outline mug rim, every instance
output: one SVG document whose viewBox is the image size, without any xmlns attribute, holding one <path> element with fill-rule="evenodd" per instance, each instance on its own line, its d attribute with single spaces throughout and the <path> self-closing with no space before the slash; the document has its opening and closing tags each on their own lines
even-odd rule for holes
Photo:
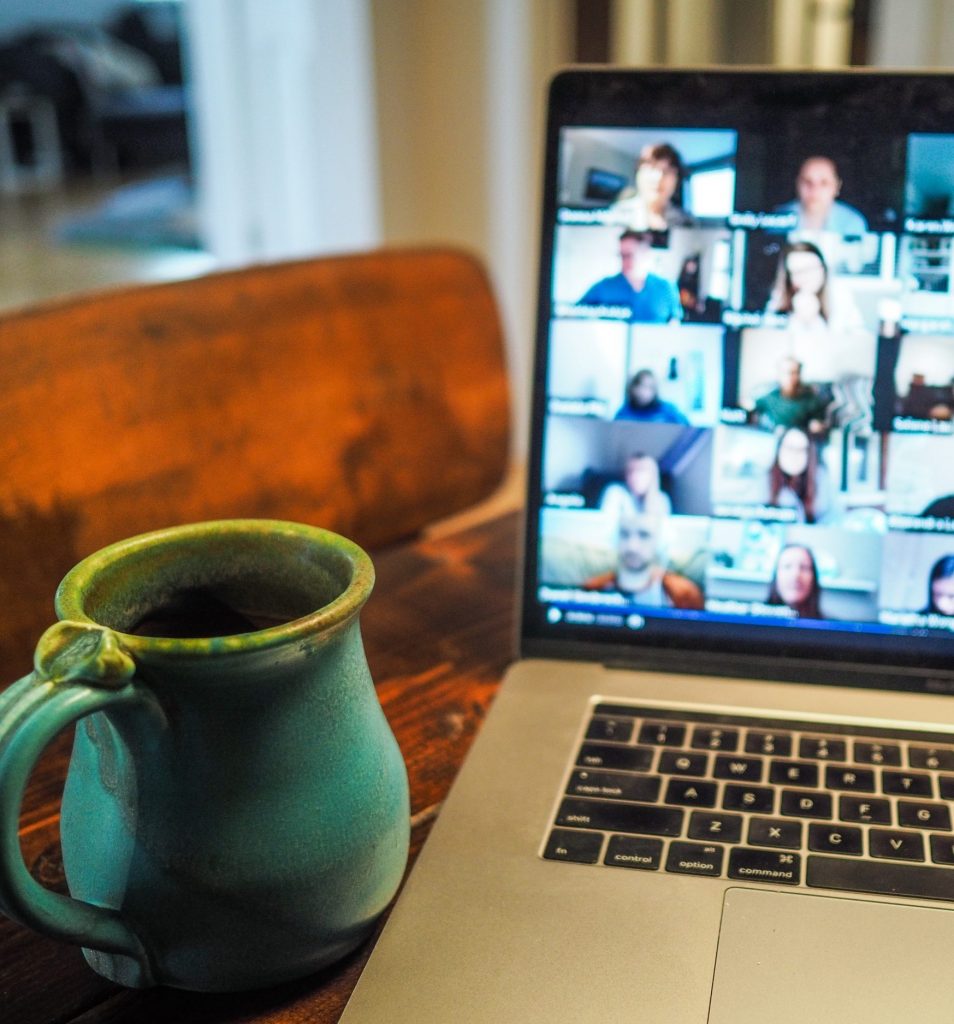
<svg viewBox="0 0 954 1024">
<path fill-rule="evenodd" d="M 115 634 L 125 648 L 134 653 L 190 656 L 241 653 L 270 649 L 307 638 L 313 639 L 347 623 L 358 613 L 370 595 L 375 579 L 371 558 L 357 543 L 331 530 L 291 521 L 253 518 L 212 520 L 176 525 L 142 533 L 110 544 L 86 556 L 65 575 L 57 589 L 54 602 L 58 618 L 95 626 Z M 351 566 L 351 578 L 338 596 L 308 614 L 279 624 L 248 632 L 212 637 L 162 637 L 130 633 L 94 619 L 84 608 L 84 597 L 89 586 L 100 572 L 133 554 L 162 542 L 183 538 L 193 540 L 205 537 L 265 535 L 302 539 L 345 556 Z"/>
</svg>

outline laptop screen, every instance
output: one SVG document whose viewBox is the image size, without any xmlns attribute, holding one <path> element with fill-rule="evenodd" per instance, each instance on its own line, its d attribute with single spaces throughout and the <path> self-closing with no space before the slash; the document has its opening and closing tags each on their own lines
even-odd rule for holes
<svg viewBox="0 0 954 1024">
<path fill-rule="evenodd" d="M 575 71 L 558 76 L 551 88 L 528 524 L 524 635 L 626 658 L 645 648 L 748 653 L 944 670 L 954 647 L 954 78 L 909 75 Z"/>
</svg>

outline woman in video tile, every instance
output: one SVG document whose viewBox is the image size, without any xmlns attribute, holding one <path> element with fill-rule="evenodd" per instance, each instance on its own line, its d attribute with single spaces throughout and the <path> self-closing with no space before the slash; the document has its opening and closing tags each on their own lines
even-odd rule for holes
<svg viewBox="0 0 954 1024">
<path fill-rule="evenodd" d="M 785 605 L 793 610 L 798 618 L 823 619 L 820 607 L 820 588 L 817 569 L 813 554 L 807 547 L 797 544 L 788 544 L 780 551 L 776 564 L 766 603 L 777 606 Z"/>
<path fill-rule="evenodd" d="M 797 521 L 811 524 L 823 521 L 832 511 L 832 500 L 830 482 L 826 468 L 819 458 L 817 445 L 803 429 L 790 426 L 781 433 L 773 462 L 769 470 L 766 505 L 795 510 Z"/>
<path fill-rule="evenodd" d="M 641 452 L 636 452 L 627 458 L 624 468 L 624 483 L 611 482 L 604 490 L 600 500 L 600 509 L 618 517 L 643 513 L 660 516 L 667 516 L 673 511 L 670 497 L 661 489 L 659 465 L 654 456 Z"/>
<path fill-rule="evenodd" d="M 791 325 L 811 330 L 828 328 L 830 309 L 828 293 L 828 272 L 824 257 L 817 246 L 807 240 L 788 244 L 782 251 L 775 283 L 767 311 L 789 316 Z"/>
<path fill-rule="evenodd" d="M 938 559 L 933 565 L 929 576 L 928 595 L 928 602 L 922 614 L 936 614 L 948 616 L 954 616 L 954 555 L 947 555 Z"/>
<path fill-rule="evenodd" d="M 633 375 L 627 388 L 626 400 L 614 416 L 614 420 L 650 423 L 666 423 L 688 425 L 689 421 L 685 414 L 672 403 L 661 399 L 658 394 L 658 384 L 655 373 L 647 367 L 639 370 Z"/>
<path fill-rule="evenodd" d="M 666 231 L 669 227 L 691 225 L 694 219 L 683 209 L 684 164 L 678 151 L 670 143 L 660 142 L 645 146 L 641 151 L 635 167 L 635 185 L 622 191 L 613 206 L 613 212 L 629 227 L 636 230 Z"/>
</svg>

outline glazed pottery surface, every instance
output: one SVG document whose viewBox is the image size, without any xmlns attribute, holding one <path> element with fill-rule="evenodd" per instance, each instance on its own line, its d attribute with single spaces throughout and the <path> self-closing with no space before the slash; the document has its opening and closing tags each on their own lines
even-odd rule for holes
<svg viewBox="0 0 954 1024">
<path fill-rule="evenodd" d="M 171 528 L 121 542 L 88 557 L 66 576 L 57 593 L 58 622 L 38 642 L 35 671 L 0 696 L 0 909 L 30 927 L 81 946 L 90 965 L 105 977 L 129 986 L 167 984 L 196 990 L 225 991 L 263 986 L 312 972 L 359 945 L 397 889 L 406 863 L 409 838 L 408 788 L 404 763 L 374 691 L 359 631 L 358 615 L 374 583 L 369 556 L 348 540 L 315 528 L 275 521 L 235 520 Z M 70 898 L 42 888 L 25 870 L 17 837 L 17 819 L 26 780 L 39 753 L 59 730 L 79 719 L 63 801 L 61 833 Z"/>
</svg>

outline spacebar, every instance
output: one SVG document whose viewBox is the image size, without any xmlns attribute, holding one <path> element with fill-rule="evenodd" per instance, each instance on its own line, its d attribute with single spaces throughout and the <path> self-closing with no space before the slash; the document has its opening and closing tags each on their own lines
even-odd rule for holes
<svg viewBox="0 0 954 1024">
<path fill-rule="evenodd" d="M 870 862 L 810 855 L 807 859 L 807 886 L 877 894 L 895 895 L 930 899 L 954 901 L 954 870 L 921 865 L 890 862 Z"/>
</svg>

